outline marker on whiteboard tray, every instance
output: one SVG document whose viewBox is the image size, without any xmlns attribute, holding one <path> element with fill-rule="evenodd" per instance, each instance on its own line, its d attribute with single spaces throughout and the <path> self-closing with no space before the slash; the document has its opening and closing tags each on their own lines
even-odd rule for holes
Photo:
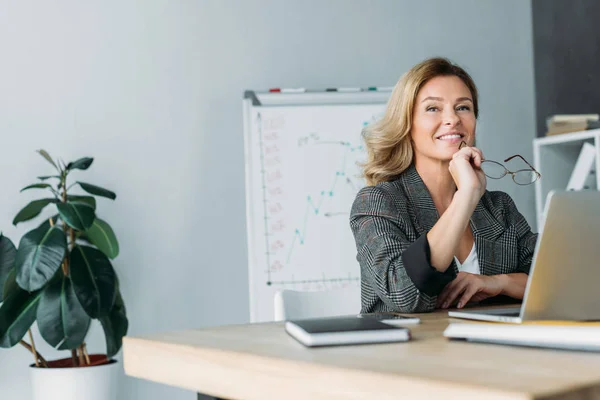
<svg viewBox="0 0 600 400">
<path fill-rule="evenodd" d="M 368 91 L 392 91 L 393 89 L 393 87 L 370 87 L 369 86 Z"/>
</svg>

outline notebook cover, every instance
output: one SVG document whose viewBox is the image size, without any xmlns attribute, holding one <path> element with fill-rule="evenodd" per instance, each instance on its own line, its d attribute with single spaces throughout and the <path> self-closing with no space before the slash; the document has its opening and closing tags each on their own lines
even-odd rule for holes
<svg viewBox="0 0 600 400">
<path fill-rule="evenodd" d="M 374 319 L 353 317 L 347 318 L 337 318 L 322 318 L 289 321 L 304 330 L 309 334 L 313 334 L 343 332 L 356 332 L 365 331 L 388 330 L 403 330 L 407 328 L 389 325 Z"/>
</svg>

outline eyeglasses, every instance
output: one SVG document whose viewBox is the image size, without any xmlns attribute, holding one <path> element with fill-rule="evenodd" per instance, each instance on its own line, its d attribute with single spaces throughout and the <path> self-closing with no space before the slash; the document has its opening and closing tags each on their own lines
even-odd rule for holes
<svg viewBox="0 0 600 400">
<path fill-rule="evenodd" d="M 528 162 L 520 155 L 516 154 L 506 159 L 503 162 L 507 162 L 517 157 L 523 160 L 531 169 L 523 169 L 515 171 L 510 171 L 502 164 L 498 162 L 490 160 L 483 160 L 480 167 L 487 177 L 493 179 L 500 179 L 509 174 L 511 175 L 514 182 L 519 185 L 529 185 L 541 178 L 541 174 Z M 459 150 L 468 144 L 464 141 L 462 141 L 459 146 Z"/>
</svg>

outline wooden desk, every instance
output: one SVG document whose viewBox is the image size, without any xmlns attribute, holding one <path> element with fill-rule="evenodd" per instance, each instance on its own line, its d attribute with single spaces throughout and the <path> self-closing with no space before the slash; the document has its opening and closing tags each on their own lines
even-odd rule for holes
<svg viewBox="0 0 600 400">
<path fill-rule="evenodd" d="M 600 354 L 557 350 L 525 348 L 451 341 L 441 336 L 450 320 L 445 311 L 421 315 L 422 323 L 411 328 L 414 340 L 404 343 L 332 347 L 307 349 L 285 333 L 283 323 L 249 324 L 167 333 L 137 338 L 127 336 L 124 340 L 124 369 L 128 375 L 229 399 L 382 399 L 395 398 L 418 399 L 585 399 L 600 398 Z"/>
</svg>

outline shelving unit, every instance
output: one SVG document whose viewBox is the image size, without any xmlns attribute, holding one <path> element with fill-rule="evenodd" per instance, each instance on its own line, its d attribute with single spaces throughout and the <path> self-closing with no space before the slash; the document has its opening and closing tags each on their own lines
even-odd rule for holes
<svg viewBox="0 0 600 400">
<path fill-rule="evenodd" d="M 542 225 L 544 208 L 547 195 L 552 189 L 565 190 L 570 177 L 582 147 L 585 142 L 592 144 L 596 149 L 595 166 L 595 171 L 600 171 L 600 129 L 583 131 L 533 139 L 534 165 L 543 177 L 535 183 L 536 217 L 539 230 Z M 590 186 L 591 191 L 600 188 L 599 176 L 597 172 Z"/>
</svg>

